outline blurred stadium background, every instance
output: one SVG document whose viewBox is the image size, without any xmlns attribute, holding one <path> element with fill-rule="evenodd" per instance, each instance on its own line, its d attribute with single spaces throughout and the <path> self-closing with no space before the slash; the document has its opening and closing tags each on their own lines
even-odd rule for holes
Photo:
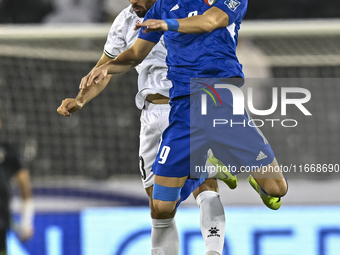
<svg viewBox="0 0 340 255">
<path fill-rule="evenodd" d="M 31 171 L 36 208 L 35 237 L 22 245 L 12 233 L 10 237 L 10 255 L 81 255 L 98 254 L 109 255 L 148 254 L 150 245 L 149 235 L 151 222 L 149 218 L 148 201 L 140 180 L 138 156 L 139 112 L 134 103 L 137 76 L 134 70 L 122 75 L 115 76 L 105 91 L 82 110 L 69 118 L 60 117 L 56 111 L 63 98 L 76 96 L 80 80 L 95 64 L 101 55 L 111 21 L 129 2 L 116 0 L 100 1 L 72 0 L 54 1 L 12 1 L 1 0 L 0 5 L 0 71 L 0 116 L 3 122 L 3 128 L 0 133 L 0 140 L 17 144 L 21 149 L 23 159 Z M 280 3 L 267 0 L 260 3 L 249 3 L 249 9 L 240 31 L 238 54 L 250 84 L 259 88 L 254 98 L 258 109 L 268 109 L 272 103 L 271 87 L 302 87 L 311 91 L 312 99 L 305 107 L 314 115 L 306 118 L 297 107 L 288 108 L 288 115 L 284 119 L 296 119 L 300 123 L 294 128 L 272 127 L 265 125 L 262 130 L 271 144 L 280 163 L 284 165 L 325 164 L 339 167 L 340 121 L 339 109 L 340 79 L 340 19 L 340 4 L 315 1 L 287 1 Z M 290 186 L 282 208 L 277 212 L 268 211 L 247 183 L 245 174 L 241 174 L 238 189 L 231 191 L 221 184 L 220 191 L 227 218 L 225 254 L 240 255 L 328 255 L 339 254 L 340 246 L 340 183 L 339 172 L 335 171 L 321 174 L 301 173 L 286 173 Z M 181 255 L 200 254 L 204 247 L 199 228 L 199 213 L 194 198 L 189 198 L 178 211 L 177 220 L 181 238 Z M 15 194 L 12 205 L 15 213 L 19 210 L 19 201 Z M 278 109 L 269 119 L 283 119 Z"/>
</svg>

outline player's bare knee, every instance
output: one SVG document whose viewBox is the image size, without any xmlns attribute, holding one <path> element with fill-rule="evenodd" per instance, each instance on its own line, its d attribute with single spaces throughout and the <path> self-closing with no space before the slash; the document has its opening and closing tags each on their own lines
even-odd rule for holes
<svg viewBox="0 0 340 255">
<path fill-rule="evenodd" d="M 170 202 L 158 200 L 153 200 L 153 207 L 156 213 L 161 214 L 169 214 L 173 212 L 175 208 L 176 203 L 174 202 Z"/>
<path fill-rule="evenodd" d="M 170 213 L 160 213 L 155 210 L 154 205 L 154 201 L 151 196 L 150 199 L 150 213 L 152 218 L 155 219 L 166 219 L 173 218 L 175 216 L 176 212 L 176 210 L 174 210 Z"/>
</svg>

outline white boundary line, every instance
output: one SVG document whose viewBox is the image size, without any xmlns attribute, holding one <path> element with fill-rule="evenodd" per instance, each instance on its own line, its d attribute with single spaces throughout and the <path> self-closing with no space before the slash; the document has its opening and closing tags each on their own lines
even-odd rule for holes
<svg viewBox="0 0 340 255">
<path fill-rule="evenodd" d="M 329 35 L 340 35 L 340 19 L 321 19 L 317 20 L 312 20 L 244 20 L 241 25 L 240 36 L 249 36 L 253 37 L 266 36 L 286 36 Z M 106 38 L 107 34 L 109 31 L 111 24 L 106 23 L 104 24 L 84 24 L 76 25 L 72 24 L 62 25 L 21 25 L 17 26 L 11 25 L 0 25 L 0 39 L 28 39 L 79 38 Z"/>
</svg>

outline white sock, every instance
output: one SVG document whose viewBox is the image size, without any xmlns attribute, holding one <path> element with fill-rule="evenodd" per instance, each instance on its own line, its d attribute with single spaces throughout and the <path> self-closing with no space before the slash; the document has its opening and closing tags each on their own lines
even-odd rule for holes
<svg viewBox="0 0 340 255">
<path fill-rule="evenodd" d="M 152 219 L 152 229 L 151 238 L 152 246 L 151 255 L 179 255 L 179 237 L 176 225 L 175 218 L 169 219 Z"/>
<path fill-rule="evenodd" d="M 203 238 L 205 242 L 207 252 L 212 251 L 219 252 L 217 253 L 222 254 L 224 244 L 225 228 L 225 220 L 224 209 L 219 198 L 219 193 L 212 191 L 204 191 L 197 196 L 196 201 L 200 208 L 201 230 Z"/>
</svg>

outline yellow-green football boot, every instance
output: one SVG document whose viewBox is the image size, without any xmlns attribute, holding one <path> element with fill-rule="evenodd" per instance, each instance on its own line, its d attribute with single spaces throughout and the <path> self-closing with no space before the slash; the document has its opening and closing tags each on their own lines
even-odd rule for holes
<svg viewBox="0 0 340 255">
<path fill-rule="evenodd" d="M 236 175 L 234 176 L 232 175 L 225 165 L 221 161 L 216 158 L 215 158 L 213 154 L 211 154 L 207 161 L 212 164 L 217 168 L 215 169 L 220 169 L 216 175 L 216 178 L 222 181 L 227 184 L 230 189 L 234 189 L 238 186 L 237 185 L 238 180 Z"/>
<path fill-rule="evenodd" d="M 250 184 L 260 196 L 264 204 L 269 208 L 273 210 L 278 210 L 281 206 L 281 199 L 277 197 L 273 197 L 265 193 L 264 192 L 254 178 L 250 175 L 248 178 L 248 180 Z"/>
</svg>

